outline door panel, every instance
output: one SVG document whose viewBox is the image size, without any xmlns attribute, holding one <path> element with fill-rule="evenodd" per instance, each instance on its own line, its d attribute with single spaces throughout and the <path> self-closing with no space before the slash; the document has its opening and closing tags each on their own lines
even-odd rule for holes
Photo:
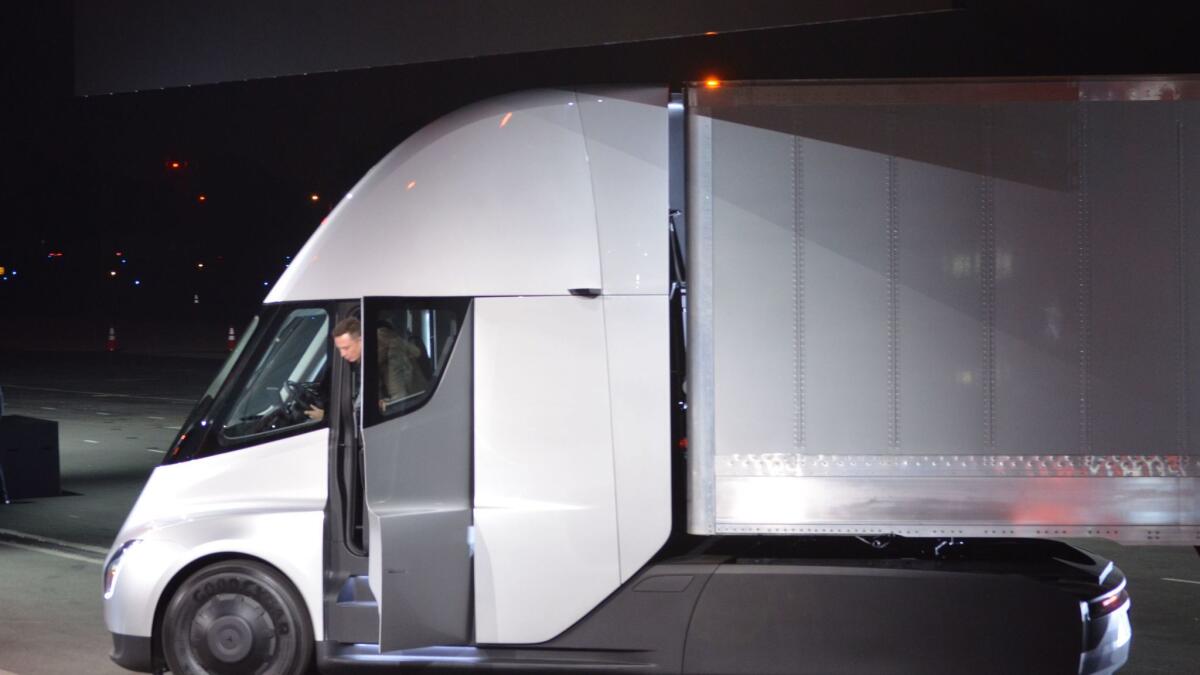
<svg viewBox="0 0 1200 675">
<path fill-rule="evenodd" d="M 369 569 L 371 589 L 379 603 L 381 652 L 434 645 L 466 644 L 471 638 L 471 553 L 467 537 L 471 524 L 471 411 L 472 349 L 470 310 L 467 312 L 448 357 L 435 375 L 436 389 L 427 402 L 398 417 L 384 418 L 367 413 L 368 425 L 363 434 L 369 535 Z M 366 300 L 364 316 L 364 391 L 370 392 L 379 387 L 376 342 L 383 342 L 373 323 L 372 300 Z M 364 406 L 380 406 L 378 398 L 364 394 Z"/>
</svg>

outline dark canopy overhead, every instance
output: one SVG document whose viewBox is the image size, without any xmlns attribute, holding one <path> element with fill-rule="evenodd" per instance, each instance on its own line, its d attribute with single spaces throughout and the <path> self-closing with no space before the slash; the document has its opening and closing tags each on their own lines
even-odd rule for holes
<svg viewBox="0 0 1200 675">
<path fill-rule="evenodd" d="M 75 91 L 77 95 L 105 94 L 525 52 L 664 39 L 951 10 L 955 0 L 610 0 L 592 3 L 557 0 L 361 0 L 352 3 L 321 0 L 291 0 L 285 3 L 230 0 L 165 3 L 158 0 L 134 0 L 118 3 L 77 1 L 75 23 Z"/>
</svg>

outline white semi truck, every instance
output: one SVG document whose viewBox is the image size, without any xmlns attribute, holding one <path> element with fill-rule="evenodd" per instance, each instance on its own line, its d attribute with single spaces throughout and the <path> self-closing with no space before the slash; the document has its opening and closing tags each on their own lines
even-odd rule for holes
<svg viewBox="0 0 1200 675">
<path fill-rule="evenodd" d="M 150 479 L 115 541 L 104 572 L 104 608 L 117 662 L 131 669 L 199 673 L 352 672 L 382 670 L 703 673 L 1106 673 L 1126 662 L 1131 636 L 1124 576 L 1112 563 L 1056 539 L 1099 536 L 1130 544 L 1200 544 L 1200 189 L 1200 82 L 1148 77 L 1132 80 L 701 83 L 674 95 L 661 86 L 536 90 L 483 101 L 437 120 L 400 144 L 351 190 L 299 252 Z M 357 319 L 362 352 L 336 350 L 355 338 L 346 319 Z"/>
</svg>

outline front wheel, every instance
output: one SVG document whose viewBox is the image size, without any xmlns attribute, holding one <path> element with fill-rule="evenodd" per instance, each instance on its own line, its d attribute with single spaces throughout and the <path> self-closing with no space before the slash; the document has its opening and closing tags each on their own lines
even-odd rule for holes
<svg viewBox="0 0 1200 675">
<path fill-rule="evenodd" d="M 171 672 L 180 675 L 298 675 L 309 671 L 313 651 L 313 631 L 303 602 L 291 584 L 277 572 L 261 563 L 245 560 L 232 560 L 212 564 L 192 574 L 177 589 L 164 614 L 162 636 L 163 651 Z"/>
</svg>

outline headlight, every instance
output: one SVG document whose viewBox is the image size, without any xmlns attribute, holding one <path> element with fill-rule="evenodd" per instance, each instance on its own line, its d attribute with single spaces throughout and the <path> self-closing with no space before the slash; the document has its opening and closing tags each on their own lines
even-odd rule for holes
<svg viewBox="0 0 1200 675">
<path fill-rule="evenodd" d="M 124 554 L 141 541 L 135 539 L 126 542 L 116 551 L 106 566 L 103 581 L 104 599 L 109 599 L 112 597 L 121 568 Z"/>
</svg>

